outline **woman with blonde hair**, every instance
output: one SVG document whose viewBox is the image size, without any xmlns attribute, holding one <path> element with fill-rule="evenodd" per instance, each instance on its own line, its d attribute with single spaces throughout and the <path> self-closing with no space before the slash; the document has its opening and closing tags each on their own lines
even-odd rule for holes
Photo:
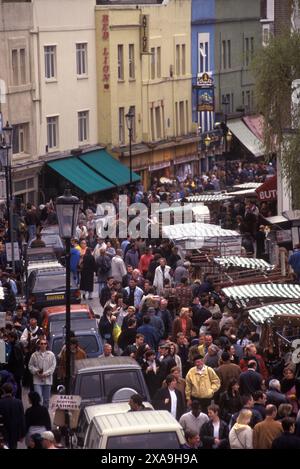
<svg viewBox="0 0 300 469">
<path fill-rule="evenodd" d="M 190 336 L 191 330 L 193 325 L 192 321 L 190 317 L 190 308 L 186 307 L 182 307 L 180 311 L 180 315 L 174 320 L 172 333 L 173 341 L 176 342 L 178 332 L 182 332 L 188 339 Z"/>
<path fill-rule="evenodd" d="M 253 430 L 249 425 L 252 415 L 251 410 L 247 409 L 242 409 L 240 412 L 236 422 L 232 428 L 229 433 L 229 441 L 231 449 L 253 449 Z"/>
</svg>

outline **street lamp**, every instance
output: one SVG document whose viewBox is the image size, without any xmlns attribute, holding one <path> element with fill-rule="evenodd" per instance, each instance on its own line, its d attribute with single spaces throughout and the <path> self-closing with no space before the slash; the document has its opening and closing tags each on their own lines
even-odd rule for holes
<svg viewBox="0 0 300 469">
<path fill-rule="evenodd" d="M 75 235 L 77 222 L 79 213 L 80 202 L 78 198 L 72 195 L 70 189 L 65 189 L 64 195 L 61 196 L 56 199 L 56 209 L 59 227 L 60 236 L 65 240 L 66 250 L 66 339 L 65 343 L 66 347 L 66 367 L 65 390 L 66 394 L 70 396 L 71 380 L 71 352 L 70 348 L 71 320 L 70 308 L 71 310 L 70 291 L 70 262 L 71 240 Z M 69 430 L 69 413 L 66 411 L 66 425 Z"/>
<path fill-rule="evenodd" d="M 12 270 L 14 274 L 15 272 L 14 249 L 13 222 L 13 214 L 11 209 L 12 197 L 12 183 L 11 166 L 10 151 L 12 147 L 12 139 L 13 127 L 7 121 L 5 126 L 2 129 L 3 137 L 1 145 L 1 149 L 6 150 L 6 158 L 1 159 L 1 163 L 5 169 L 6 191 L 7 219 L 8 217 L 8 237 L 11 244 L 11 248 Z"/>
<path fill-rule="evenodd" d="M 205 166 L 207 172 L 208 170 L 208 152 L 210 145 L 212 141 L 212 140 L 208 134 L 207 135 L 204 140 L 205 148 Z"/>
<path fill-rule="evenodd" d="M 129 111 L 125 116 L 126 120 L 126 124 L 129 132 L 129 150 L 130 168 L 130 186 L 132 183 L 132 137 L 134 125 L 135 116 L 134 107 L 132 106 L 129 107 Z"/>
</svg>

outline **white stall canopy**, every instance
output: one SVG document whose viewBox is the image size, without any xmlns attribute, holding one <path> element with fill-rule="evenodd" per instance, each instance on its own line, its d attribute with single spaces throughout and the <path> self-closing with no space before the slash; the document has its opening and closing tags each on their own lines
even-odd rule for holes
<svg viewBox="0 0 300 469">
<path fill-rule="evenodd" d="M 226 257 L 222 257 L 214 258 L 214 262 L 224 268 L 234 267 L 243 269 L 258 270 L 266 271 L 267 272 L 272 270 L 276 267 L 270 264 L 262 259 L 257 259 L 238 256 L 230 256 Z"/>
<path fill-rule="evenodd" d="M 235 231 L 222 229 L 220 226 L 196 222 L 197 223 L 175 224 L 177 225 L 164 226 L 162 229 L 163 237 L 168 238 L 175 242 L 175 244 L 180 244 L 185 249 L 219 249 L 222 255 L 229 255 L 239 253 L 241 252 L 241 235 Z"/>
<path fill-rule="evenodd" d="M 249 318 L 256 324 L 262 324 L 266 321 L 270 320 L 270 319 L 278 316 L 282 317 L 283 316 L 291 316 L 300 317 L 300 303 L 278 303 L 276 304 L 272 304 L 249 310 Z"/>
</svg>

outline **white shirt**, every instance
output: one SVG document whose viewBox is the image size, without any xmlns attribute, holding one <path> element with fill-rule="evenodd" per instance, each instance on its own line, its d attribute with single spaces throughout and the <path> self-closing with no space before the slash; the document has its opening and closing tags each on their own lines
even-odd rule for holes
<svg viewBox="0 0 300 469">
<path fill-rule="evenodd" d="M 218 422 L 213 422 L 214 433 L 213 437 L 214 435 L 214 438 L 220 439 L 219 438 L 220 422 L 221 421 L 216 421 Z"/>
<path fill-rule="evenodd" d="M 175 391 L 176 390 L 170 390 L 169 388 L 169 392 L 171 397 L 171 413 L 174 417 L 176 420 L 177 406 L 177 397 Z"/>
</svg>

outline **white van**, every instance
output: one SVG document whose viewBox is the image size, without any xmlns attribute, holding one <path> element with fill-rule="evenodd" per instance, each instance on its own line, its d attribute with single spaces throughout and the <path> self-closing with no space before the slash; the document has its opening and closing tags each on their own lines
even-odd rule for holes
<svg viewBox="0 0 300 469">
<path fill-rule="evenodd" d="M 179 449 L 185 442 L 184 433 L 182 427 L 172 415 L 167 411 L 154 411 L 147 411 L 129 412 L 118 414 L 95 416 L 90 423 L 85 441 L 84 449 Z"/>
<path fill-rule="evenodd" d="M 88 428 L 91 422 L 94 417 L 99 416 L 114 414 L 125 413 L 129 411 L 131 406 L 126 402 L 118 402 L 120 403 L 99 404 L 97 405 L 87 406 L 81 410 L 78 421 L 76 432 L 73 438 L 73 446 L 76 448 L 83 448 L 86 439 Z M 149 410 L 153 410 L 153 406 L 148 402 L 143 402 L 144 406 Z"/>
</svg>

